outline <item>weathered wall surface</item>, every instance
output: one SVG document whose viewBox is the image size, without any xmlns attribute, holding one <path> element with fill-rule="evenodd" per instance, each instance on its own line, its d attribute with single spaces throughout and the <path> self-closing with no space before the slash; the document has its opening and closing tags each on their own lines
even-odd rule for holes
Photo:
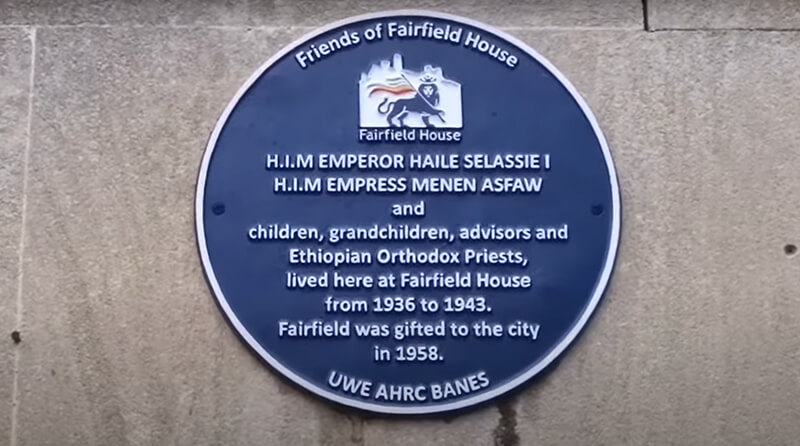
<svg viewBox="0 0 800 446">
<path fill-rule="evenodd" d="M 22 445 L 444 445 L 653 445 L 795 445 L 800 434 L 800 260 L 787 245 L 800 243 L 800 4 L 794 0 L 731 1 L 637 0 L 420 1 L 297 1 L 195 2 L 187 0 L 105 1 L 0 0 L 0 335 L 0 444 Z M 329 406 L 284 383 L 250 354 L 223 320 L 206 285 L 194 243 L 193 204 L 196 175 L 208 133 L 239 86 L 268 56 L 317 25 L 353 14 L 401 7 L 429 8 L 469 16 L 507 30 L 540 51 L 568 76 L 591 105 L 606 133 L 616 161 L 623 194 L 623 231 L 616 271 L 605 299 L 586 331 L 553 372 L 509 398 L 462 416 L 416 420 L 368 417 Z"/>
</svg>

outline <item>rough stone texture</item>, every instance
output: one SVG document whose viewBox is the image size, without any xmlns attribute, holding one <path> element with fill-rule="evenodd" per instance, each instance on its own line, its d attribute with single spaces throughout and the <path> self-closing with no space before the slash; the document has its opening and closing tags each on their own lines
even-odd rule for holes
<svg viewBox="0 0 800 446">
<path fill-rule="evenodd" d="M 18 445 L 303 444 L 342 445 L 367 443 L 362 416 L 344 413 L 317 402 L 267 371 L 239 342 L 212 301 L 198 261 L 193 228 L 193 197 L 198 165 L 208 133 L 226 103 L 250 72 L 282 45 L 296 38 L 295 33 L 231 30 L 193 30 L 40 29 L 31 163 L 24 282 L 26 347 L 21 358 L 21 402 Z M 473 438 L 481 430 L 488 442 L 495 416 L 490 409 L 450 424 Z M 419 426 L 404 424 L 406 430 L 419 432 Z"/>
<path fill-rule="evenodd" d="M 722 29 L 729 28 L 752 29 L 800 29 L 800 3 L 796 0 L 736 0 L 714 1 L 678 0 L 648 0 L 649 23 L 652 30 L 667 29 Z"/>
<path fill-rule="evenodd" d="M 523 34 L 570 77 L 591 103 L 609 137 L 623 190 L 623 232 L 617 266 L 610 290 L 585 335 L 554 372 L 519 395 L 517 422 L 522 444 L 553 445 L 629 445 L 654 444 L 707 445 L 796 444 L 800 431 L 797 414 L 800 338 L 800 302 L 797 298 L 800 257 L 785 255 L 783 245 L 797 242 L 800 217 L 799 142 L 800 78 L 796 75 L 800 34 L 731 32 L 695 33 L 529 33 Z"/>
<path fill-rule="evenodd" d="M 457 417 L 437 416 L 414 420 L 394 419 L 371 419 L 365 424 L 364 440 L 363 444 L 367 446 L 447 445 L 488 445 L 493 443 L 493 430 L 498 421 L 497 411 L 487 407 L 477 411 Z"/>
<path fill-rule="evenodd" d="M 594 0 L 500 0 L 496 1 L 468 0 L 278 0 L 271 1 L 249 0 L 238 2 L 217 0 L 198 2 L 191 0 L 154 0 L 132 1 L 108 0 L 80 0 L 67 2 L 58 0 L 0 0 L 0 24 L 74 25 L 94 24 L 203 25 L 298 26 L 319 25 L 353 15 L 385 10 L 408 9 L 426 9 L 465 15 L 498 26 L 535 27 L 576 26 L 642 28 L 641 2 L 637 0 L 605 0 L 601 8 Z"/>
<path fill-rule="evenodd" d="M 0 210 L 0 296 L 0 444 L 8 444 L 10 439 L 12 414 L 14 362 L 15 350 L 19 347 L 12 342 L 11 333 L 17 329 L 17 309 L 20 236 L 21 232 L 24 164 L 24 155 L 27 145 L 27 131 L 31 58 L 30 30 L 18 28 L 0 30 Z"/>
<path fill-rule="evenodd" d="M 193 226 L 193 196 L 198 166 L 209 132 L 224 106 L 250 72 L 281 45 L 296 37 L 295 33 L 204 30 L 119 30 L 103 28 L 40 29 L 27 219 L 24 291 L 25 344 L 20 364 L 20 404 L 18 445 L 75 445 L 324 444 L 323 438 L 349 438 L 344 416 L 292 389 L 265 369 L 233 335 L 211 298 L 198 261 Z"/>
<path fill-rule="evenodd" d="M 202 28 L 204 24 L 306 25 L 362 10 L 355 3 L 327 10 L 270 2 L 199 8 L 164 1 L 161 15 L 135 2 L 17 2 L 12 10 L 0 0 L 0 22 L 143 24 L 148 26 L 45 27 L 39 28 L 24 259 L 22 343 L 14 348 L 6 331 L 15 320 L 18 248 L 30 61 L 29 29 L 0 29 L 0 232 L 0 265 L 6 270 L 0 281 L 0 442 L 8 443 L 13 352 L 20 354 L 17 445 L 394 445 L 653 445 L 796 445 L 800 371 L 800 301 L 797 297 L 800 255 L 784 255 L 784 244 L 800 244 L 800 161 L 800 76 L 800 33 L 726 31 L 645 33 L 629 30 L 512 31 L 555 63 L 586 97 L 611 142 L 623 193 L 623 234 L 617 268 L 609 291 L 587 330 L 555 369 L 508 399 L 453 418 L 414 419 L 368 417 L 324 404 L 269 372 L 237 339 L 212 301 L 195 249 L 193 218 L 194 183 L 206 138 L 223 107 L 256 66 L 307 29 Z M 478 2 L 453 6 L 453 10 L 501 26 L 627 26 L 627 22 L 586 22 L 587 14 L 610 14 L 608 5 L 591 12 L 585 2 L 540 2 L 517 7 L 536 14 L 536 18 Z"/>
</svg>

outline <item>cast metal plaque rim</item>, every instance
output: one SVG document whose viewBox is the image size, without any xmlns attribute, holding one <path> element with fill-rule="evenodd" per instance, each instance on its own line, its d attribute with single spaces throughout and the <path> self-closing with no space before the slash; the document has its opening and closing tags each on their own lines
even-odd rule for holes
<svg viewBox="0 0 800 446">
<path fill-rule="evenodd" d="M 198 176 L 195 205 L 196 235 L 204 270 L 218 303 L 239 334 L 255 352 L 272 367 L 290 380 L 322 398 L 347 406 L 376 413 L 418 415 L 452 411 L 462 409 L 485 402 L 513 390 L 537 375 L 562 354 L 583 329 L 599 303 L 609 282 L 619 243 L 620 221 L 620 199 L 618 181 L 612 157 L 606 139 L 591 109 L 569 80 L 549 61 L 524 42 L 494 27 L 475 20 L 451 14 L 426 10 L 402 9 L 357 15 L 333 22 L 317 28 L 282 48 L 257 69 L 238 90 L 219 118 L 207 144 Z M 290 52 L 309 40 L 334 29 L 350 24 L 395 16 L 412 16 L 448 20 L 484 30 L 512 44 L 529 55 L 548 70 L 572 96 L 589 122 L 600 144 L 608 171 L 612 198 L 612 219 L 611 236 L 603 269 L 588 303 L 580 317 L 564 337 L 540 360 L 506 383 L 490 390 L 454 402 L 430 405 L 403 406 L 372 403 L 342 396 L 317 385 L 296 374 L 268 353 L 250 334 L 233 312 L 221 290 L 209 258 L 206 244 L 204 222 L 204 196 L 208 167 L 221 131 L 233 110 L 250 87 L 275 63 Z"/>
</svg>

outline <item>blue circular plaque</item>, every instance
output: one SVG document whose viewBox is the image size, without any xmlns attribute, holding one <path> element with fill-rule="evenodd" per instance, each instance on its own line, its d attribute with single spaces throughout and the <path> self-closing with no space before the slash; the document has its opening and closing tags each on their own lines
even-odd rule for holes
<svg viewBox="0 0 800 446">
<path fill-rule="evenodd" d="M 197 236 L 204 269 L 220 307 L 241 338 L 276 371 L 315 394 L 344 405 L 381 413 L 424 414 L 465 408 L 508 392 L 541 372 L 564 351 L 584 327 L 601 298 L 612 271 L 620 229 L 620 200 L 615 171 L 607 144 L 592 113 L 571 84 L 549 62 L 518 39 L 471 20 L 432 12 L 402 11 L 351 18 L 320 29 L 277 53 L 246 82 L 225 110 L 208 143 L 199 176 L 196 201 Z"/>
</svg>

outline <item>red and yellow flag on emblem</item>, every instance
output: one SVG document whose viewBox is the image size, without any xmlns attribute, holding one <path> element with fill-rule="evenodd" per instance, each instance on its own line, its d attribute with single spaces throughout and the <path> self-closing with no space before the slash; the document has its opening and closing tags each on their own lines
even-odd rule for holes
<svg viewBox="0 0 800 446">
<path fill-rule="evenodd" d="M 417 92 L 412 86 L 404 77 L 394 77 L 392 78 L 388 78 L 382 83 L 374 83 L 367 85 L 369 92 L 369 96 L 373 96 L 374 94 L 385 93 L 394 96 L 409 94 Z"/>
</svg>

